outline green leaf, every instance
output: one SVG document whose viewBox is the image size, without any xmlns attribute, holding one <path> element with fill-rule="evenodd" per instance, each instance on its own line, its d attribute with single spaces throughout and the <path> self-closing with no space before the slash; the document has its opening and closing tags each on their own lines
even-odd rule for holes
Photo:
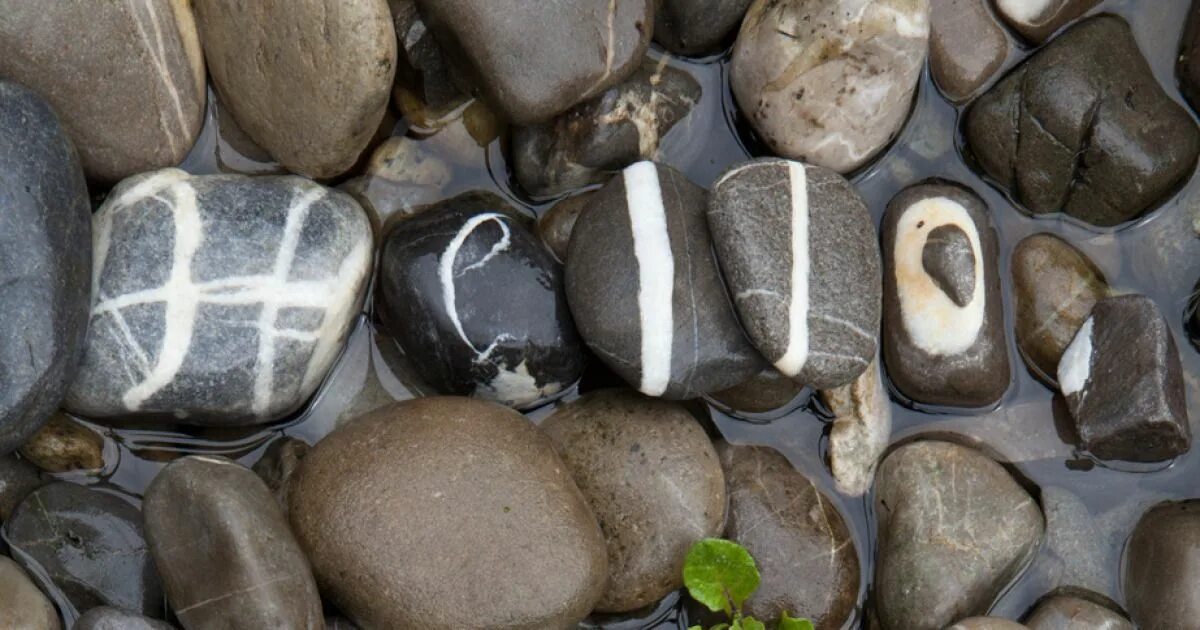
<svg viewBox="0 0 1200 630">
<path fill-rule="evenodd" d="M 810 620 L 801 618 L 799 619 L 790 617 L 784 610 L 779 621 L 778 630 L 815 630 L 813 623 Z"/>
<path fill-rule="evenodd" d="M 688 552 L 683 569 L 683 580 L 692 598 L 715 612 L 723 611 L 731 617 L 759 586 L 760 577 L 755 562 L 747 550 L 734 542 L 715 538 L 706 538 L 695 543 Z"/>
<path fill-rule="evenodd" d="M 742 630 L 766 630 L 764 624 L 752 617 L 745 617 L 741 619 L 741 626 Z"/>
<path fill-rule="evenodd" d="M 704 630 L 702 626 L 700 625 L 693 625 L 695 626 L 690 626 L 689 625 L 688 630 Z"/>
<path fill-rule="evenodd" d="M 712 627 L 710 630 L 730 630 L 731 626 L 727 623 L 722 623 Z"/>
</svg>

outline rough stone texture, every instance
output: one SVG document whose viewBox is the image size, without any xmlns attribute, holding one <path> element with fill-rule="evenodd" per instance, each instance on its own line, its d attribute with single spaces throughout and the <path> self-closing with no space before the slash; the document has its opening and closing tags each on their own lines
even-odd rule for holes
<svg viewBox="0 0 1200 630">
<path fill-rule="evenodd" d="M 1150 629 L 1186 628 L 1192 626 L 1200 616 L 1200 501 L 1162 503 L 1148 510 L 1138 522 L 1125 548 L 1124 592 L 1126 605 L 1133 621 L 1138 627 Z"/>
<path fill-rule="evenodd" d="M 222 0 L 193 0 L 209 72 L 224 105 L 250 137 L 290 171 L 316 178 L 334 177 L 352 167 L 376 130 L 388 105 L 396 67 L 397 40 L 387 0 L 263 0 L 233 3 Z"/>
<path fill-rule="evenodd" d="M 96 214 L 92 317 L 83 364 L 67 395 L 66 409 L 85 418 L 166 417 L 194 424 L 230 425 L 272 421 L 294 412 L 313 394 L 338 354 L 356 316 L 372 265 L 372 235 L 368 218 L 350 197 L 298 177 L 192 176 L 173 168 L 128 179 L 115 189 Z"/>
<path fill-rule="evenodd" d="M 702 538 L 720 536 L 725 520 L 726 496 L 725 479 L 715 450 L 704 429 L 683 404 L 648 398 L 629 390 L 615 389 L 591 392 L 558 409 L 541 424 L 596 515 L 607 542 L 609 575 L 608 588 L 595 609 L 601 612 L 632 611 L 654 603 L 681 587 L 683 564 L 690 546 Z"/>
<path fill-rule="evenodd" d="M 1062 212 L 1097 226 L 1113 226 L 1137 217 L 1159 201 L 1192 172 L 1200 146 L 1200 133 L 1186 111 L 1165 94 L 1138 48 L 1126 21 L 1108 14 L 1083 21 L 1034 54 L 974 103 L 966 115 L 965 138 L 981 169 L 1033 214 Z"/>
<path fill-rule="evenodd" d="M 876 477 L 875 510 L 879 535 L 875 579 L 875 608 L 883 630 L 938 630 L 958 619 L 984 613 L 1033 555 L 1044 532 L 1044 519 L 1034 499 L 998 464 L 974 449 L 944 442 L 919 440 L 897 448 L 883 460 Z"/>
<path fill-rule="evenodd" d="M 337 429 L 314 447 L 295 476 L 290 511 L 293 529 L 311 561 L 322 593 L 363 628 L 461 628 L 479 625 L 484 610 L 489 628 L 568 627 L 583 619 L 603 594 L 608 576 L 605 540 L 592 512 L 548 438 L 518 413 L 488 402 L 462 398 L 433 397 L 407 401 L 379 410 Z M 479 589 L 479 576 L 504 576 Z M 405 516 L 380 518 L 380 514 Z"/>
<path fill-rule="evenodd" d="M 1104 275 L 1087 256 L 1061 238 L 1050 234 L 1037 234 L 1024 238 L 1014 249 L 1011 262 L 1016 339 L 1023 359 L 1035 376 L 1056 384 L 1058 364 L 1062 354 L 1089 315 L 1095 303 L 1109 294 L 1109 287 Z"/>
<path fill-rule="evenodd" d="M 19 450 L 21 456 L 43 470 L 52 473 L 59 473 L 77 470 L 98 470 L 104 468 L 104 439 L 99 434 L 63 413 L 59 412 L 51 416 L 50 421 L 29 439 Z"/>
<path fill-rule="evenodd" d="M 1051 597 L 1040 602 L 1025 622 L 1030 630 L 1135 630 L 1130 621 L 1116 611 L 1108 607 L 1081 597 L 1065 594 Z"/>
<path fill-rule="evenodd" d="M 78 363 L 86 332 L 91 251 L 90 202 L 78 156 L 50 106 L 31 92 L 15 84 L 0 80 L 0 217 L 0 367 L 0 454 L 13 451 L 37 430 L 59 404 Z M 0 32 L 12 9 L 7 2 L 0 6 Z M 12 58 L 5 53 L 0 65 Z"/>
<path fill-rule="evenodd" d="M 773 367 L 768 367 L 745 381 L 732 387 L 710 394 L 709 398 L 715 400 L 718 404 L 728 408 L 735 416 L 739 412 L 760 414 L 778 410 L 797 398 L 805 387 L 785 376 Z"/>
<path fill-rule="evenodd" d="M 783 374 L 812 387 L 824 389 L 846 385 L 864 372 L 877 350 L 880 316 L 881 274 L 878 242 L 872 218 L 864 201 L 844 178 L 829 169 L 770 158 L 733 166 L 714 182 L 708 201 L 707 218 L 720 268 L 746 333 L 759 351 Z"/>
<path fill-rule="evenodd" d="M 889 204 L 882 225 L 883 263 L 883 355 L 892 384 L 905 396 L 919 403 L 981 408 L 999 401 L 1009 385 L 1010 373 L 998 268 L 998 240 L 986 204 L 970 190 L 955 184 L 932 180 L 909 187 L 895 196 Z M 938 244 L 951 234 L 966 235 L 972 246 L 967 256 L 960 256 L 958 250 Z M 973 276 L 970 301 L 962 305 L 962 291 L 943 288 L 968 284 L 960 276 L 969 270 Z"/>
<path fill-rule="evenodd" d="M 429 107 L 438 111 L 447 111 L 469 98 L 455 86 L 449 62 L 419 13 L 415 0 L 388 0 L 398 41 L 398 60 L 395 83 L 413 94 Z"/>
<path fill-rule="evenodd" d="M 1134 461 L 1163 461 L 1187 452 L 1191 441 L 1182 369 L 1177 348 L 1168 324 L 1154 302 L 1145 296 L 1126 295 L 1102 299 L 1093 307 L 1091 315 L 1064 354 L 1059 366 L 1059 383 L 1080 439 L 1080 446 L 1098 458 Z"/>
<path fill-rule="evenodd" d="M 930 69 L 937 86 L 949 100 L 959 102 L 969 99 L 1000 69 L 1013 47 L 1009 37 L 990 9 L 988 0 L 930 0 Z"/>
<path fill-rule="evenodd" d="M 0 554 L 0 627 L 13 630 L 61 630 L 62 626 L 58 613 L 51 602 L 30 579 L 27 573 L 14 561 Z"/>
<path fill-rule="evenodd" d="M 0 523 L 6 522 L 22 500 L 32 491 L 45 484 L 38 469 L 13 455 L 2 455 L 0 459 Z"/>
<path fill-rule="evenodd" d="M 1011 27 L 1033 43 L 1038 44 L 1046 40 L 1056 31 L 1071 21 L 1079 17 L 1101 1 L 1099 0 L 995 0 L 997 11 Z"/>
<path fill-rule="evenodd" d="M 972 617 L 957 622 L 953 625 L 948 627 L 947 630 L 1029 630 L 1026 626 L 1010 620 L 994 617 Z"/>
<path fill-rule="evenodd" d="M 639 160 L 652 160 L 658 157 L 660 140 L 689 114 L 701 97 L 701 87 L 689 73 L 666 66 L 669 57 L 664 56 L 658 62 L 646 56 L 634 74 L 601 94 L 544 123 L 514 128 L 512 139 L 513 171 L 524 190 L 537 198 L 557 195 L 592 184 L 604 182 L 615 172 Z"/>
<path fill-rule="evenodd" d="M 583 193 L 559 201 L 538 217 L 534 231 L 560 262 L 565 262 L 570 239 L 574 226 L 580 215 L 591 201 L 592 193 Z"/>
<path fill-rule="evenodd" d="M 879 0 L 865 3 L 848 0 L 755 0 L 745 17 L 733 51 L 730 82 L 736 101 L 760 137 L 776 154 L 848 173 L 862 166 L 887 146 L 900 130 L 908 114 L 926 56 L 929 33 L 929 0 Z"/>
<path fill-rule="evenodd" d="M 272 442 L 259 461 L 255 463 L 252 469 L 264 482 L 285 512 L 288 508 L 290 491 L 290 478 L 311 448 L 307 443 L 293 437 L 283 437 Z"/>
<path fill-rule="evenodd" d="M 836 505 L 778 452 L 764 447 L 735 446 L 721 441 L 716 447 L 726 476 L 729 505 L 725 536 L 746 548 L 755 559 L 761 576 L 760 586 L 745 604 L 745 613 L 761 620 L 776 620 L 784 610 L 793 616 L 812 620 L 818 630 L 836 630 L 841 628 L 854 612 L 860 588 L 860 566 L 854 539 Z"/>
<path fill-rule="evenodd" d="M 384 238 L 380 258 L 379 288 L 375 295 L 378 316 L 385 330 L 395 337 L 424 380 L 443 393 L 475 396 L 520 408 L 532 407 L 562 393 L 579 379 L 583 368 L 582 345 L 575 330 L 563 290 L 561 267 L 519 218 L 515 210 L 501 199 L 462 196 L 449 200 L 397 224 Z"/>
<path fill-rule="evenodd" d="M 574 227 L 565 268 L 567 296 L 582 337 L 607 366 L 641 392 L 676 399 L 692 398 L 737 385 L 762 370 L 765 363 L 742 332 L 720 276 L 705 215 L 705 192 L 671 167 L 641 162 L 630 167 L 596 192 Z M 634 188 L 633 208 L 627 191 L 631 181 Z M 645 322 L 653 327 L 644 331 Z"/>
<path fill-rule="evenodd" d="M 228 459 L 206 456 L 188 456 L 174 461 L 159 472 L 146 490 L 144 508 L 147 538 L 171 607 L 186 628 L 289 628 L 318 630 L 323 628 L 322 604 L 309 565 L 289 528 L 287 518 L 273 499 L 269 489 L 252 471 Z"/>
<path fill-rule="evenodd" d="M 621 2 L 606 0 L 580 0 L 531 3 L 520 0 L 416 0 L 424 19 L 447 55 L 461 88 L 487 100 L 498 112 L 516 125 L 545 121 L 575 105 L 597 95 L 634 72 L 647 49 L 653 26 L 654 0 L 632 0 Z"/>
<path fill-rule="evenodd" d="M 173 626 L 165 622 L 110 607 L 99 607 L 88 611 L 76 621 L 71 630 L 173 630 Z"/>
<path fill-rule="evenodd" d="M 44 575 L 57 590 L 79 611 L 109 605 L 159 618 L 163 611 L 163 590 L 143 534 L 142 515 L 138 508 L 116 496 L 66 482 L 56 482 L 37 489 L 20 504 L 11 519 L 4 523 L 4 537 L 13 550 L 14 557 L 41 580 Z"/>
<path fill-rule="evenodd" d="M 889 444 L 892 423 L 891 402 L 884 385 L 881 363 L 877 356 L 866 371 L 852 383 L 842 387 L 819 392 L 821 399 L 835 417 L 829 434 L 829 464 L 838 491 L 851 496 L 863 496 L 873 483 L 878 462 Z"/>
<path fill-rule="evenodd" d="M 654 20 L 654 40 L 670 51 L 680 55 L 697 55 L 715 52 L 723 46 L 738 27 L 752 0 L 659 0 Z"/>
<path fill-rule="evenodd" d="M 206 102 L 205 67 L 190 3 L 182 0 L 149 0 L 137 3 L 127 2 L 78 3 L 72 2 L 33 3 L 22 0 L 0 0 L 0 76 L 29 87 L 47 100 L 62 119 L 63 126 L 75 144 L 88 177 L 107 184 L 144 171 L 178 164 L 189 153 L 201 129 Z M 7 139 L 0 146 L 14 146 Z"/>
</svg>

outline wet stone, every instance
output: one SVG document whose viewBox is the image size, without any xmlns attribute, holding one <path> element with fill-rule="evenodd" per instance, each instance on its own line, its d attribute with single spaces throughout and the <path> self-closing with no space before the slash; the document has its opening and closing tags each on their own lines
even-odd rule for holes
<svg viewBox="0 0 1200 630">
<path fill-rule="evenodd" d="M 1136 526 L 1125 548 L 1124 592 L 1126 605 L 1134 623 L 1140 628 L 1190 628 L 1200 616 L 1200 501 L 1190 501 L 1161 503 L 1146 512 Z"/>
<path fill-rule="evenodd" d="M 739 325 L 719 273 L 705 216 L 705 191 L 670 167 L 641 161 L 629 167 L 594 194 L 588 206 L 574 226 L 565 267 L 566 293 L 580 333 L 591 349 L 612 370 L 645 395 L 685 399 L 731 387 L 748 379 L 764 367 L 764 362 L 745 337 Z"/>
<path fill-rule="evenodd" d="M 936 84 L 947 98 L 957 102 L 969 99 L 994 76 L 1007 58 L 1013 46 L 1005 30 L 993 15 L 988 0 L 930 0 L 930 69 Z"/>
<path fill-rule="evenodd" d="M 0 555 L 0 622 L 4 628 L 14 630 L 61 630 L 62 626 L 58 613 L 51 602 L 34 583 L 24 569 L 15 562 L 7 557 Z"/>
<path fill-rule="evenodd" d="M 1032 630 L 1133 630 L 1133 625 L 1120 613 L 1108 607 L 1078 596 L 1064 594 L 1050 597 L 1039 603 L 1024 623 Z"/>
<path fill-rule="evenodd" d="M 261 478 L 286 513 L 288 505 L 288 499 L 290 491 L 290 478 L 311 448 L 307 443 L 293 437 L 283 437 L 272 442 L 259 461 L 254 464 L 252 470 Z"/>
<path fill-rule="evenodd" d="M 654 40 L 670 51 L 682 55 L 698 55 L 716 52 L 725 44 L 740 24 L 752 0 L 660 0 L 656 10 L 654 26 Z"/>
<path fill-rule="evenodd" d="M 1171 459 L 1188 451 L 1191 438 L 1180 357 L 1168 324 L 1154 302 L 1145 296 L 1126 295 L 1099 300 L 1064 353 L 1058 368 L 1058 381 L 1080 439 L 1080 446 L 1098 458 L 1145 462 Z"/>
<path fill-rule="evenodd" d="M 78 470 L 87 471 L 96 471 L 104 468 L 104 437 L 63 413 L 58 412 L 28 441 L 19 450 L 22 457 L 46 472 L 59 473 Z"/>
<path fill-rule="evenodd" d="M 875 608 L 883 630 L 940 630 L 957 619 L 983 614 L 1034 554 L 1044 531 L 1044 519 L 1034 499 L 1003 467 L 976 450 L 945 442 L 918 440 L 895 449 L 882 462 L 876 476 L 875 508 L 879 537 L 875 574 Z"/>
<path fill-rule="evenodd" d="M 739 413 L 762 414 L 781 409 L 797 398 L 805 387 L 785 376 L 773 367 L 768 367 L 744 382 L 729 388 L 710 394 L 709 397 L 721 406 L 728 408 L 735 415 Z"/>
<path fill-rule="evenodd" d="M 382 234 L 388 221 L 409 215 L 441 199 L 443 191 L 452 179 L 452 166 L 430 152 L 423 142 L 406 136 L 394 136 L 382 142 L 371 155 L 363 175 L 345 182 L 339 188 L 352 195 L 370 215 L 377 233 Z"/>
<path fill-rule="evenodd" d="M 1193 2 L 1188 12 L 1188 16 L 1184 31 L 1181 39 L 1179 57 L 1177 62 L 1176 73 L 1182 93 L 1194 109 L 1200 106 L 1200 3 Z M 1194 218 L 1200 234 L 1200 214 Z"/>
<path fill-rule="evenodd" d="M 398 44 L 398 60 L 395 83 L 410 91 L 429 107 L 437 111 L 447 111 L 470 98 L 456 87 L 448 59 L 421 17 L 414 0 L 387 0 L 392 13 Z"/>
<path fill-rule="evenodd" d="M 22 459 L 17 458 L 15 454 L 0 456 L 0 523 L 7 521 L 16 508 L 25 497 L 34 490 L 45 484 L 38 469 Z M 4 550 L 0 544 L 0 551 Z"/>
<path fill-rule="evenodd" d="M 341 617 L 326 617 L 325 622 L 325 626 L 326 630 L 359 630 L 358 627 L 351 622 Z"/>
<path fill-rule="evenodd" d="M 832 388 L 848 384 L 865 371 L 877 348 L 880 315 L 881 273 L 876 233 L 867 206 L 846 179 L 828 169 L 780 159 L 763 159 L 732 167 L 713 184 L 708 203 L 707 218 L 720 268 L 747 335 L 761 353 L 784 375 L 816 388 Z"/>
<path fill-rule="evenodd" d="M 1081 16 L 1094 6 L 1101 0 L 995 0 L 997 12 L 1007 23 L 1024 37 L 1036 44 L 1044 42 L 1056 31 L 1071 21 Z"/>
<path fill-rule="evenodd" d="M 882 226 L 884 276 L 883 313 L 883 355 L 891 381 L 902 394 L 918 403 L 964 407 L 984 407 L 999 401 L 1009 385 L 1010 372 L 997 261 L 998 241 L 986 204 L 970 190 L 954 184 L 931 180 L 905 189 L 890 201 Z"/>
<path fill-rule="evenodd" d="M 613 389 L 591 392 L 559 408 L 541 424 L 595 513 L 607 542 L 609 575 L 608 588 L 595 609 L 600 612 L 626 612 L 648 606 L 682 587 L 683 562 L 691 545 L 702 538 L 720 536 L 725 519 L 726 494 L 725 481 L 717 455 L 703 427 L 682 404 L 645 397 L 630 390 Z"/>
<path fill-rule="evenodd" d="M 592 193 L 583 193 L 559 201 L 538 217 L 534 231 L 560 262 L 565 262 L 571 234 L 580 215 L 590 202 Z"/>
<path fill-rule="evenodd" d="M 730 84 L 737 102 L 759 136 L 775 154 L 848 173 L 864 165 L 889 144 L 902 127 L 910 109 L 929 45 L 929 0 L 883 0 L 863 4 L 848 0 L 755 0 L 746 15 L 735 44 L 730 69 Z"/>
<path fill-rule="evenodd" d="M 168 623 L 111 607 L 99 607 L 88 611 L 76 621 L 71 630 L 173 630 L 173 626 Z"/>
<path fill-rule="evenodd" d="M 851 496 L 862 496 L 871 488 L 878 463 L 890 441 L 892 423 L 891 402 L 884 385 L 881 363 L 876 357 L 865 372 L 852 383 L 838 388 L 819 392 L 822 401 L 835 417 L 829 434 L 829 464 L 838 491 Z"/>
<path fill-rule="evenodd" d="M 947 628 L 947 630 L 1029 630 L 1026 626 L 1010 620 L 994 617 L 972 617 L 957 622 Z"/>
<path fill-rule="evenodd" d="M 536 197 L 554 196 L 595 183 L 601 183 L 623 168 L 637 161 L 657 159 L 661 140 L 689 114 L 701 97 L 701 86 L 686 72 L 667 66 L 668 57 L 657 60 L 646 57 L 633 75 L 598 96 L 579 105 L 545 123 L 515 128 L 512 137 L 513 168 L 516 178 L 526 192 Z"/>
<path fill-rule="evenodd" d="M 976 101 L 966 115 L 965 138 L 980 168 L 1034 215 L 1061 212 L 1096 226 L 1112 226 L 1134 219 L 1158 203 L 1192 172 L 1200 146 L 1200 133 L 1186 111 L 1163 92 L 1137 45 L 1126 21 L 1106 14 L 1077 24 L 1033 55 Z"/>
</svg>

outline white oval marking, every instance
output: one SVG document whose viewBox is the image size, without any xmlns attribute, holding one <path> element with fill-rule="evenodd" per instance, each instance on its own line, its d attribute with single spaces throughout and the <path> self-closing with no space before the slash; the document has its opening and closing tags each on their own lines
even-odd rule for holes
<svg viewBox="0 0 1200 630">
<path fill-rule="evenodd" d="M 1090 375 L 1094 318 L 1090 316 L 1084 323 L 1061 357 L 1058 368 L 1058 379 L 1062 393 L 1066 396 L 1082 391 Z"/>
</svg>

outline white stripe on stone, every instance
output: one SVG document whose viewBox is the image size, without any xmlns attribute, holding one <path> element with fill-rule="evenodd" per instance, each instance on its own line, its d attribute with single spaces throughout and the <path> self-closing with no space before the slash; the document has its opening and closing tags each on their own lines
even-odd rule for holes
<svg viewBox="0 0 1200 630">
<path fill-rule="evenodd" d="M 641 334 L 641 382 L 638 390 L 651 396 L 662 396 L 670 382 L 674 323 L 673 319 L 674 267 L 663 199 L 656 165 L 651 162 L 639 162 L 626 168 L 623 173 L 634 251 L 638 267 L 638 304 Z"/>
<path fill-rule="evenodd" d="M 1093 325 L 1094 318 L 1089 317 L 1084 323 L 1061 357 L 1058 368 L 1058 379 L 1061 391 L 1066 396 L 1082 391 L 1090 375 L 1092 348 Z"/>
<path fill-rule="evenodd" d="M 465 268 L 463 272 L 483 266 L 499 253 L 505 251 L 511 245 L 511 232 L 502 214 L 492 212 L 480 214 L 472 217 L 462 226 L 443 252 L 439 260 L 439 280 L 441 284 L 444 307 L 460 339 L 477 354 L 476 363 L 487 359 L 494 345 L 484 350 L 477 349 L 466 335 L 457 310 L 456 301 L 456 290 L 454 278 L 454 265 L 460 249 L 467 239 L 477 228 L 485 223 L 493 222 L 498 225 L 502 233 L 501 239 L 495 243 L 486 255 L 479 261 Z"/>
<path fill-rule="evenodd" d="M 809 333 L 808 329 L 810 260 L 809 255 L 809 214 L 806 173 L 803 165 L 797 162 L 788 162 L 790 186 L 790 204 L 791 284 L 789 308 L 788 343 L 785 353 L 774 363 L 777 369 L 788 377 L 795 377 L 805 367 L 809 354 Z"/>
<path fill-rule="evenodd" d="M 997 6 L 1002 13 L 1014 21 L 1023 24 L 1033 25 L 1043 22 L 1052 8 L 1062 4 L 1061 0 L 997 0 Z"/>
</svg>

